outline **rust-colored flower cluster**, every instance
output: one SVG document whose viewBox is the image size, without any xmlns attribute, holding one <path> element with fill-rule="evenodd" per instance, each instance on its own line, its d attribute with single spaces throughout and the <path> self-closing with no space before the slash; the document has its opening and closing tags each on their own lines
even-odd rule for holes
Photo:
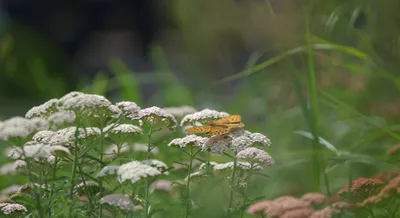
<svg viewBox="0 0 400 218">
<path fill-rule="evenodd" d="M 387 151 L 387 155 L 391 156 L 395 156 L 400 155 L 400 144 L 393 146 L 388 149 Z"/>
<path fill-rule="evenodd" d="M 251 214 L 263 215 L 272 218 L 311 218 L 309 217 L 318 218 L 329 217 L 328 214 L 332 216 L 340 213 L 344 210 L 351 208 L 351 205 L 345 202 L 336 202 L 332 204 L 321 210 L 317 211 L 313 206 L 326 205 L 331 201 L 331 198 L 321 193 L 305 193 L 301 198 L 297 198 L 292 196 L 284 196 L 277 198 L 274 200 L 268 200 L 259 202 L 252 205 L 248 208 L 248 213 Z"/>
<path fill-rule="evenodd" d="M 338 191 L 337 194 L 341 196 L 346 196 L 350 191 L 353 201 L 354 199 L 357 203 L 369 197 L 374 195 L 380 191 L 384 184 L 380 179 L 374 178 L 360 178 L 354 181 L 353 180 L 349 191 L 349 186 L 347 185 Z"/>
<path fill-rule="evenodd" d="M 366 199 L 362 202 L 361 203 L 357 203 L 357 207 L 361 207 L 373 205 L 377 205 L 383 201 L 388 199 L 392 197 L 400 197 L 400 176 L 390 180 L 387 185 L 383 187 L 377 195 L 371 196 Z"/>
</svg>

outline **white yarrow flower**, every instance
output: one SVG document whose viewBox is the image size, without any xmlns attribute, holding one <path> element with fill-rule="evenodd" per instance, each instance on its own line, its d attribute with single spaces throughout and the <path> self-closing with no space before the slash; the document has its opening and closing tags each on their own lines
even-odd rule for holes
<svg viewBox="0 0 400 218">
<path fill-rule="evenodd" d="M 123 101 L 116 104 L 116 106 L 121 110 L 123 115 L 124 115 L 128 118 L 133 119 L 137 119 L 139 114 L 139 112 L 141 108 L 134 102 L 127 101 Z"/>
<path fill-rule="evenodd" d="M 133 146 L 133 151 L 136 152 L 142 152 L 147 153 L 148 151 L 148 146 L 147 144 L 143 144 L 135 143 Z M 159 149 L 157 147 L 151 146 L 151 151 L 149 152 L 155 155 L 159 153 Z"/>
<path fill-rule="evenodd" d="M 112 123 L 104 128 L 103 131 L 103 132 L 107 132 L 108 135 L 113 134 L 141 134 L 143 131 L 144 130 L 140 127 L 130 124 L 118 124 Z"/>
<path fill-rule="evenodd" d="M 243 159 L 248 161 L 251 163 L 260 163 L 266 165 L 274 165 L 275 162 L 273 158 L 266 152 L 257 148 L 251 147 L 248 148 L 243 150 L 239 152 L 236 156 L 239 159 Z"/>
<path fill-rule="evenodd" d="M 48 128 L 48 122 L 45 120 L 41 118 L 35 117 L 31 119 L 29 119 L 21 117 L 14 117 L 4 121 L 0 126 L 0 140 L 9 140 L 10 138 L 19 137 L 26 137 L 33 133 L 37 131 L 43 130 Z"/>
<path fill-rule="evenodd" d="M 13 159 L 19 159 L 32 158 L 36 160 L 42 159 L 46 159 L 54 155 L 69 155 L 70 151 L 65 147 L 57 145 L 51 146 L 47 144 L 43 144 L 34 142 L 29 142 L 21 148 L 20 147 L 16 147 L 12 150 L 10 152 L 9 157 Z"/>
<path fill-rule="evenodd" d="M 169 168 L 168 167 L 164 162 L 158 160 L 152 159 L 148 159 L 150 160 L 144 160 L 140 162 L 147 165 L 148 165 L 157 169 L 162 172 L 164 172 L 164 174 L 168 174 L 169 173 L 165 171 Z"/>
<path fill-rule="evenodd" d="M 194 108 L 190 106 L 182 106 L 178 107 L 167 107 L 163 108 L 166 112 L 171 114 L 176 117 L 180 118 L 185 116 L 186 115 L 191 114 L 196 112 L 198 111 Z"/>
<path fill-rule="evenodd" d="M 172 140 L 167 146 L 174 147 L 184 148 L 188 146 L 192 146 L 202 148 L 208 139 L 209 138 L 193 135 L 188 135 L 183 138 L 177 138 Z"/>
<path fill-rule="evenodd" d="M 105 166 L 97 175 L 97 177 L 100 177 L 98 178 L 109 176 L 116 175 L 119 168 L 119 166 L 113 165 L 107 165 L 109 166 Z"/>
<path fill-rule="evenodd" d="M 121 194 L 111 194 L 105 196 L 100 199 L 100 204 L 106 204 L 117 207 L 123 210 L 132 211 L 133 209 L 133 205 L 132 201 L 128 198 Z"/>
<path fill-rule="evenodd" d="M 25 115 L 26 118 L 41 117 L 43 118 L 48 116 L 53 113 L 58 111 L 60 109 L 58 108 L 59 100 L 57 99 L 50 99 L 50 100 L 42 104 L 43 105 L 36 106 L 30 109 Z"/>
<path fill-rule="evenodd" d="M 21 160 L 16 160 L 16 161 L 9 163 L 7 163 L 1 166 L 0 169 L 0 175 L 4 175 L 17 173 L 19 170 L 26 167 L 26 162 Z"/>
<path fill-rule="evenodd" d="M 225 150 L 229 149 L 230 146 L 232 142 L 232 138 L 227 135 L 216 135 L 211 137 L 204 143 L 204 144 L 202 148 L 204 150 L 210 150 L 210 152 L 216 155 L 222 155 Z"/>
<path fill-rule="evenodd" d="M 149 123 L 150 125 L 154 125 L 157 123 L 164 123 L 169 129 L 173 130 L 177 127 L 177 122 L 174 116 L 173 115 L 168 113 L 164 110 L 158 107 L 154 106 L 152 107 L 146 108 L 139 111 L 138 119 L 139 118 L 142 124 L 143 123 Z"/>
<path fill-rule="evenodd" d="M 74 113 L 71 111 L 60 111 L 52 114 L 47 117 L 47 121 L 52 125 L 55 125 L 56 127 L 60 125 L 66 124 L 70 124 L 75 122 L 75 117 L 76 119 L 75 113 Z"/>
<path fill-rule="evenodd" d="M 11 215 L 15 213 L 17 213 L 26 212 L 27 210 L 24 206 L 20 204 L 17 204 L 3 203 L 7 205 L 1 205 L 1 210 L 2 214 L 7 215 Z"/>
<path fill-rule="evenodd" d="M 127 163 L 120 166 L 117 172 L 120 182 L 122 183 L 126 181 L 130 181 L 133 184 L 144 178 L 155 177 L 162 174 L 161 173 L 158 169 L 142 163 L 138 161 L 133 161 L 128 163 Z"/>
<path fill-rule="evenodd" d="M 191 114 L 186 115 L 181 121 L 180 125 L 183 126 L 194 125 L 198 123 L 205 124 L 227 116 L 229 116 L 229 114 L 225 112 L 220 112 L 215 110 L 205 109 L 198 112 Z"/>
</svg>

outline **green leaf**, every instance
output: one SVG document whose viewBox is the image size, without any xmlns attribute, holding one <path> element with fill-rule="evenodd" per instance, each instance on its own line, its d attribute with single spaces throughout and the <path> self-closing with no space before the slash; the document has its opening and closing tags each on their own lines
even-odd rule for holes
<svg viewBox="0 0 400 218">
<path fill-rule="evenodd" d="M 328 149 L 336 153 L 336 155 L 341 155 L 341 152 L 332 144 L 323 138 L 322 137 L 318 137 L 319 143 L 324 146 Z M 314 140 L 314 136 L 309 132 L 301 131 L 296 131 L 293 133 L 303 136 L 312 140 Z"/>
</svg>

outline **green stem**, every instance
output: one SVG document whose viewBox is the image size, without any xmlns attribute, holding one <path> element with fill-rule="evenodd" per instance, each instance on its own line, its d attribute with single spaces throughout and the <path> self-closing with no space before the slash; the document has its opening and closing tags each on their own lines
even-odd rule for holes
<svg viewBox="0 0 400 218">
<path fill-rule="evenodd" d="M 243 201 L 243 207 L 241 211 L 241 215 L 240 217 L 242 218 L 244 216 L 244 212 L 246 208 L 246 206 L 245 208 L 248 199 L 247 192 L 248 192 L 248 188 L 250 184 L 250 180 L 252 175 L 253 169 L 253 164 L 251 164 L 251 167 L 249 171 L 245 181 L 246 185 L 243 198 L 244 198 Z"/>
<path fill-rule="evenodd" d="M 233 190 L 235 175 L 237 167 L 237 160 L 238 159 L 234 158 L 234 162 L 233 169 L 231 174 L 230 183 L 230 192 L 228 208 L 227 214 L 228 212 L 228 217 L 231 217 L 231 209 L 233 201 L 234 189 Z"/>
<path fill-rule="evenodd" d="M 33 172 L 31 168 L 30 161 L 28 160 L 26 160 L 26 167 L 28 171 L 28 173 L 27 171 L 33 189 L 34 190 L 34 194 L 36 201 L 36 206 L 39 214 L 38 214 L 40 218 L 43 218 L 44 216 L 42 209 L 41 204 L 40 194 L 37 187 L 36 186 L 34 182 L 34 179 L 32 173 Z"/>
<path fill-rule="evenodd" d="M 190 159 L 188 171 L 187 177 L 186 190 L 186 194 L 185 198 L 186 202 L 185 201 L 186 205 L 185 216 L 183 217 L 187 218 L 189 216 L 190 212 L 190 188 L 191 176 L 190 176 L 192 172 L 193 160 L 194 155 L 193 154 L 193 148 L 191 145 L 190 150 Z"/>
<path fill-rule="evenodd" d="M 100 160 L 102 165 L 103 163 L 104 153 L 103 144 L 103 140 L 104 134 L 103 129 L 105 125 L 104 124 L 102 120 L 101 122 L 100 131 Z M 99 180 L 100 192 L 100 198 L 103 197 L 103 183 L 102 179 Z M 99 206 L 99 217 L 102 218 L 103 216 L 103 206 L 101 203 Z"/>
<path fill-rule="evenodd" d="M 48 212 L 48 216 L 51 217 L 51 208 L 52 200 L 54 192 L 53 191 L 55 187 L 56 176 L 57 168 L 57 164 L 58 160 L 57 157 L 55 157 L 55 161 L 53 166 L 52 177 L 52 181 L 53 181 L 49 196 L 49 201 L 47 207 Z"/>
<path fill-rule="evenodd" d="M 310 22 L 307 14 L 306 21 L 306 35 L 308 60 L 309 78 L 308 86 L 309 90 L 310 105 L 311 115 L 311 131 L 314 138 L 312 145 L 312 155 L 313 171 L 314 191 L 319 192 L 320 182 L 320 178 L 321 172 L 320 174 L 319 145 L 318 120 L 318 107 L 317 94 L 316 75 L 314 63 L 314 58 L 313 49 L 311 43 L 311 39 Z"/>
<path fill-rule="evenodd" d="M 145 197 L 145 217 L 147 218 L 149 213 L 148 214 L 149 204 L 149 188 L 150 184 L 149 180 L 146 180 Z M 149 131 L 147 135 L 148 139 L 147 152 L 147 159 L 150 159 L 151 155 L 151 137 L 153 132 L 153 128 L 151 125 Z"/>
<path fill-rule="evenodd" d="M 75 217 L 71 214 L 73 213 L 74 205 L 75 201 L 73 197 L 75 184 L 76 174 L 78 162 L 78 145 L 79 127 L 78 122 L 77 122 L 74 139 L 74 155 L 71 180 L 71 185 L 69 198 L 70 204 L 68 215 L 68 217 Z M 75 118 L 78 119 L 78 118 L 79 117 Z"/>
</svg>

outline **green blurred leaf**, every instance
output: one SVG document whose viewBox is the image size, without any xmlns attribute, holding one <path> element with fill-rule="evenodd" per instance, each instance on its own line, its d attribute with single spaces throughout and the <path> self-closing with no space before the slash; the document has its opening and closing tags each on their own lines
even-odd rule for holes
<svg viewBox="0 0 400 218">
<path fill-rule="evenodd" d="M 101 71 L 97 73 L 95 78 L 93 80 L 91 86 L 86 87 L 82 89 L 82 92 L 89 93 L 97 94 L 100 95 L 104 95 L 107 93 L 108 85 L 108 79 L 104 72 Z"/>
<path fill-rule="evenodd" d="M 326 140 L 321 137 L 318 137 L 319 143 L 328 149 L 336 153 L 336 155 L 341 155 L 341 153 L 334 145 L 330 143 Z M 314 136 L 309 132 L 303 131 L 295 131 L 294 133 L 305 137 L 309 139 L 314 140 Z"/>
<path fill-rule="evenodd" d="M 128 101 L 135 101 L 139 106 L 142 102 L 140 88 L 140 84 L 134 73 L 128 68 L 125 65 L 121 60 L 113 60 L 110 64 L 110 69 L 113 74 L 114 74 L 117 81 L 119 85 L 118 90 L 122 91 L 121 92 L 121 98 Z"/>
</svg>

